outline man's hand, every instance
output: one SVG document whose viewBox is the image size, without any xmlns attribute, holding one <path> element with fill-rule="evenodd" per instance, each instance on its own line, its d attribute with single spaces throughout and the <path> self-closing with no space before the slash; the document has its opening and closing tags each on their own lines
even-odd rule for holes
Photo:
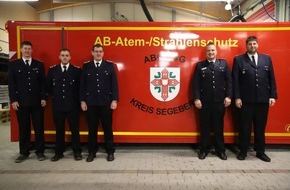
<svg viewBox="0 0 290 190">
<path fill-rule="evenodd" d="M 276 101 L 275 100 L 274 98 L 270 98 L 269 101 L 269 106 L 274 106 Z"/>
<path fill-rule="evenodd" d="M 18 110 L 19 106 L 19 104 L 16 100 L 16 102 L 12 102 L 11 105 L 14 110 Z"/>
<path fill-rule="evenodd" d="M 112 110 L 115 110 L 117 107 L 117 102 L 118 101 L 114 100 L 112 101 L 110 106 Z"/>
<path fill-rule="evenodd" d="M 224 106 L 227 107 L 231 104 L 231 99 L 227 97 L 226 97 L 224 101 Z"/>
<path fill-rule="evenodd" d="M 46 100 L 41 100 L 41 106 L 44 107 L 46 106 Z"/>
<path fill-rule="evenodd" d="M 202 103 L 201 103 L 200 99 L 196 99 L 194 102 L 196 108 L 201 109 L 202 107 Z"/>
<path fill-rule="evenodd" d="M 236 99 L 235 102 L 236 107 L 241 108 L 242 106 L 242 100 L 240 99 Z"/>
<path fill-rule="evenodd" d="M 86 102 L 82 101 L 81 102 L 81 108 L 83 111 L 87 111 L 87 106 Z"/>
</svg>

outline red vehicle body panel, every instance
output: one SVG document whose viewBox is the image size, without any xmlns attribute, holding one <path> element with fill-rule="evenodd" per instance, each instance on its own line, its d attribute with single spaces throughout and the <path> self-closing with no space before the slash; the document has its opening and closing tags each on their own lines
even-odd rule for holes
<svg viewBox="0 0 290 190">
<path fill-rule="evenodd" d="M 195 143 L 199 141 L 199 127 L 198 111 L 193 107 L 192 84 L 192 77 L 195 66 L 198 61 L 205 59 L 205 46 L 210 40 L 217 44 L 218 58 L 226 59 L 232 69 L 234 55 L 246 53 L 245 40 L 248 35 L 256 35 L 259 40 L 259 52 L 269 54 L 272 58 L 275 73 L 278 92 L 278 99 L 276 105 L 270 108 L 266 132 L 266 143 L 283 144 L 290 144 L 290 119 L 289 108 L 290 104 L 289 87 L 290 65 L 287 58 L 290 54 L 290 23 L 210 23 L 132 22 L 128 23 L 110 22 L 35 22 L 7 21 L 7 27 L 9 34 L 9 43 L 10 53 L 17 52 L 9 60 L 20 58 L 20 42 L 24 40 L 32 41 L 34 48 L 33 57 L 44 62 L 46 73 L 51 65 L 59 64 L 59 50 L 63 47 L 70 48 L 72 57 L 71 63 L 82 67 L 83 63 L 92 59 L 91 52 L 92 45 L 99 42 L 103 45 L 105 53 L 104 58 L 112 61 L 116 66 L 118 79 L 120 100 L 113 116 L 114 142 L 119 143 Z M 233 143 L 237 141 L 238 132 L 237 113 L 236 107 L 232 106 L 226 110 L 224 131 L 226 143 Z M 50 142 L 55 142 L 55 131 L 53 123 L 50 98 L 48 101 L 48 105 L 45 109 L 45 141 Z M 18 129 L 15 111 L 11 110 L 11 141 L 18 141 Z M 87 142 L 87 130 L 85 114 L 82 111 L 80 127 L 82 142 Z M 165 81 L 174 83 L 173 88 L 167 88 L 166 85 L 159 87 Z M 70 141 L 70 134 L 67 127 L 66 141 Z M 101 142 L 104 133 L 99 132 Z M 157 76 L 158 72 L 165 75 Z"/>
</svg>

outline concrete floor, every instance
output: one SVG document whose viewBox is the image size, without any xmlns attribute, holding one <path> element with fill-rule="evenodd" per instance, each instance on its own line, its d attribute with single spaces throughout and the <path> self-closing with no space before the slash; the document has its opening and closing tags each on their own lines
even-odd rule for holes
<svg viewBox="0 0 290 190">
<path fill-rule="evenodd" d="M 227 150 L 228 160 L 223 161 L 214 155 L 210 154 L 204 161 L 197 158 L 197 149 L 193 148 L 189 145 L 128 145 L 122 144 L 117 146 L 114 162 L 106 162 L 106 155 L 103 149 L 98 152 L 97 157 L 93 162 L 89 163 L 85 161 L 87 155 L 86 146 L 83 147 L 83 160 L 77 162 L 73 158 L 73 154 L 69 147 L 65 154 L 64 158 L 56 162 L 51 162 L 50 159 L 54 154 L 52 148 L 54 144 L 47 144 L 47 148 L 45 153 L 48 159 L 44 161 L 38 161 L 35 154 L 30 154 L 29 159 L 21 163 L 15 163 L 15 160 L 18 156 L 18 142 L 10 142 L 10 123 L 0 124 L 0 190 L 26 190 L 67 189 L 71 190 L 84 189 L 88 190 L 90 189 L 113 190 L 117 189 L 132 190 L 151 190 L 155 189 L 160 190 L 164 189 L 181 190 L 186 189 L 193 190 L 197 189 L 206 190 L 237 190 L 241 189 L 250 190 L 270 190 L 274 189 L 281 190 L 290 190 L 290 146 L 268 146 L 266 152 L 272 160 L 270 163 L 263 162 L 255 157 L 255 151 L 250 151 L 246 160 L 242 161 L 237 160 L 234 151 Z"/>
</svg>

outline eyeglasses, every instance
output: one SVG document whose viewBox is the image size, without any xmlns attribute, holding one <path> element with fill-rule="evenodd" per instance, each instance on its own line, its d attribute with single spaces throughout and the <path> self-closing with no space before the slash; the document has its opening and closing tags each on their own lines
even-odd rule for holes
<svg viewBox="0 0 290 190">
<path fill-rule="evenodd" d="M 101 50 L 99 51 L 93 51 L 96 53 L 103 53 L 103 51 Z"/>
</svg>

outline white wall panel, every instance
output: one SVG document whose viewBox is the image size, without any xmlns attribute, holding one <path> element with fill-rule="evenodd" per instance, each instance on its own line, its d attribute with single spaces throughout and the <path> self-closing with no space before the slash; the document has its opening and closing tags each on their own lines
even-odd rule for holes
<svg viewBox="0 0 290 190">
<path fill-rule="evenodd" d="M 207 18 L 206 18 L 199 15 L 197 15 L 193 14 L 180 11 L 176 11 L 176 22 L 212 22 L 215 20 Z"/>
<path fill-rule="evenodd" d="M 122 17 L 120 18 L 121 14 L 122 15 L 128 19 L 128 21 L 135 21 L 134 18 L 134 7 L 135 3 L 116 3 L 115 6 L 115 11 L 117 11 L 113 14 L 116 14 L 118 11 L 119 16 L 117 15 L 114 16 L 116 17 L 114 18 L 119 19 L 117 18 L 122 19 Z"/>
<path fill-rule="evenodd" d="M 44 13 L 40 13 L 39 16 L 39 20 L 42 21 L 50 21 L 50 12 L 42 12 Z"/>
<path fill-rule="evenodd" d="M 93 5 L 93 11 L 92 13 L 93 21 L 111 21 L 111 8 L 109 3 L 98 3 Z"/>
<path fill-rule="evenodd" d="M 81 6 L 76 6 L 72 7 L 72 20 L 75 21 L 92 21 L 93 18 L 92 17 L 93 13 L 92 15 L 92 5 L 83 5 Z"/>
<path fill-rule="evenodd" d="M 54 21 L 73 21 L 72 16 L 72 7 L 70 7 L 66 8 L 58 9 L 54 10 Z"/>
<path fill-rule="evenodd" d="M 134 4 L 134 21 L 146 21 L 144 22 L 148 21 L 148 20 L 140 4 Z M 150 11 L 151 16 L 153 19 L 154 21 L 154 9 L 153 9 L 148 6 L 148 8 L 147 6 L 149 13 Z"/>
<path fill-rule="evenodd" d="M 163 8 L 158 6 L 155 6 L 154 9 L 154 21 L 160 21 L 158 22 L 165 21 L 172 21 L 172 10 L 167 8 Z"/>
<path fill-rule="evenodd" d="M 54 10 L 54 21 L 99 21 L 108 22 L 112 21 L 111 3 L 96 3 L 89 5 L 83 5 L 58 9 Z M 140 4 L 138 3 L 113 3 L 115 12 L 113 14 L 116 20 L 123 21 L 121 14 L 130 22 L 134 21 L 139 22 L 147 22 L 148 20 Z M 149 6 L 147 7 L 154 21 L 168 22 L 172 22 L 172 10 L 169 8 L 158 6 Z M 175 17 L 177 22 L 211 22 L 216 20 L 203 17 L 200 15 L 189 13 L 183 11 L 177 10 Z M 40 21 L 50 21 L 49 12 L 45 12 L 40 14 Z M 115 14 L 118 13 L 118 15 Z"/>
</svg>

